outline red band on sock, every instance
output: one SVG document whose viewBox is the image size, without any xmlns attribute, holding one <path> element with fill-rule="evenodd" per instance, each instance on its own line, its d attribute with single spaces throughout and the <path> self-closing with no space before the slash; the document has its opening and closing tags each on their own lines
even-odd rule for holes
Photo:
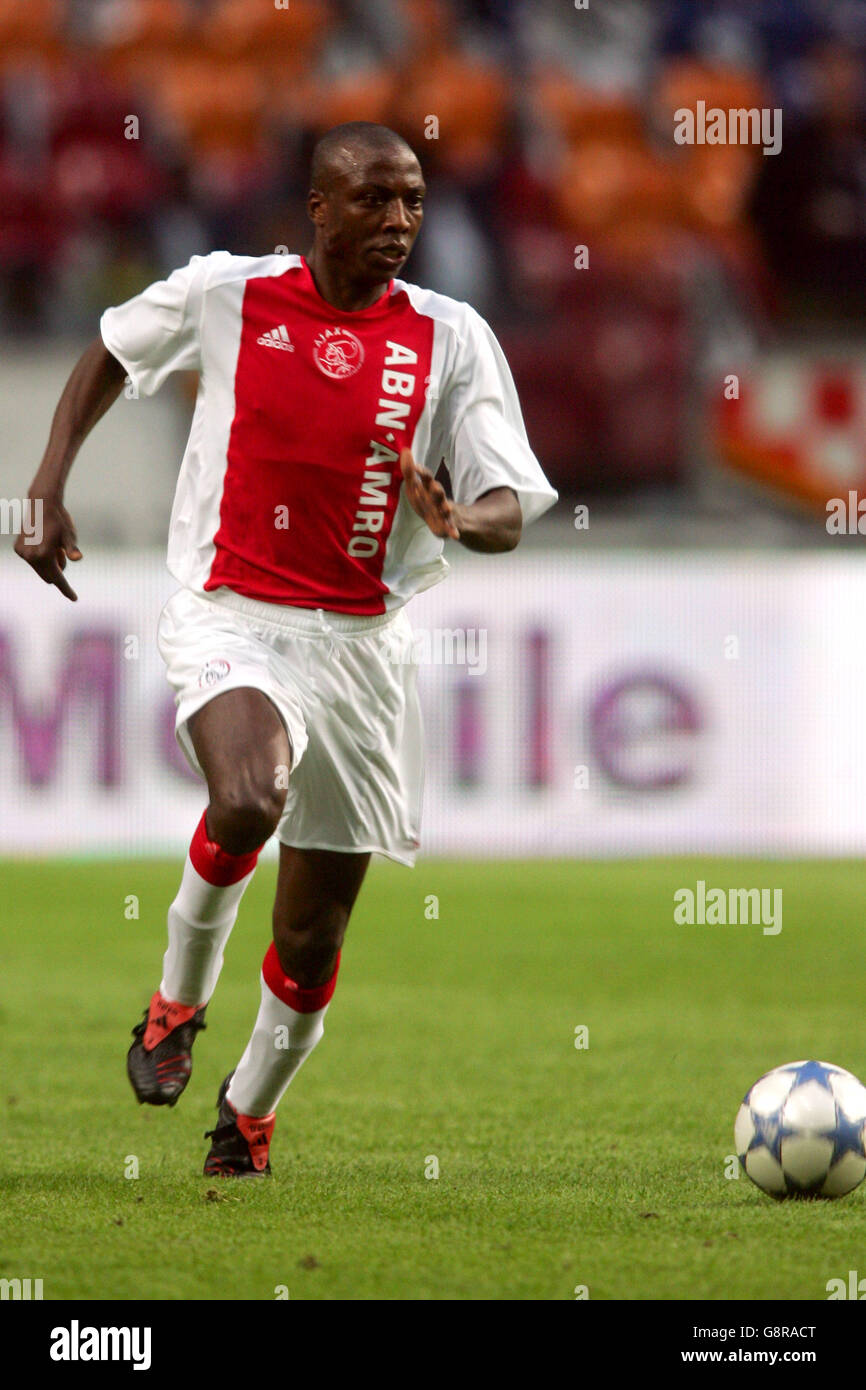
<svg viewBox="0 0 866 1390">
<path fill-rule="evenodd" d="M 312 1013 L 324 1007 L 331 999 L 335 990 L 340 961 L 340 952 L 337 953 L 337 959 L 332 977 L 325 984 L 310 988 L 301 988 L 285 974 L 278 957 L 275 945 L 272 943 L 265 956 L 262 968 L 265 983 L 274 995 L 297 1012 L 302 1013 Z"/>
<path fill-rule="evenodd" d="M 246 854 L 232 855 L 207 837 L 206 812 L 202 816 L 191 841 L 189 856 L 195 870 L 204 880 L 214 886 L 226 887 L 238 882 L 245 877 L 255 868 L 261 847 Z"/>
</svg>

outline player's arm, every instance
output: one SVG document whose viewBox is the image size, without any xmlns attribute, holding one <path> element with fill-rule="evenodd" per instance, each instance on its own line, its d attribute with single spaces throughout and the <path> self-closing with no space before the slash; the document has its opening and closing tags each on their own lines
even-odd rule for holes
<svg viewBox="0 0 866 1390">
<path fill-rule="evenodd" d="M 20 532 L 15 542 L 15 552 L 29 563 L 46 583 L 53 584 L 70 600 L 78 598 L 63 576 L 67 559 L 81 559 L 73 521 L 63 504 L 65 482 L 79 449 L 89 433 L 118 397 L 126 378 L 126 370 L 108 350 L 100 337 L 87 348 L 72 371 L 56 409 L 45 454 L 27 495 L 42 505 L 42 527 L 39 541 Z"/>
<path fill-rule="evenodd" d="M 479 552 L 494 553 L 513 550 L 520 541 L 522 529 L 522 512 L 516 492 L 511 487 L 497 487 L 488 491 L 471 504 L 452 503 L 452 515 L 459 533 L 458 540 L 468 549 Z"/>
<path fill-rule="evenodd" d="M 402 449 L 400 461 L 407 497 L 413 508 L 437 536 L 459 540 L 466 548 L 480 552 L 493 553 L 511 550 L 519 543 L 522 526 L 522 513 L 516 493 L 509 487 L 498 487 L 489 490 L 471 504 L 459 504 L 449 500 L 443 487 L 427 469 L 415 463 L 410 449 Z"/>
</svg>

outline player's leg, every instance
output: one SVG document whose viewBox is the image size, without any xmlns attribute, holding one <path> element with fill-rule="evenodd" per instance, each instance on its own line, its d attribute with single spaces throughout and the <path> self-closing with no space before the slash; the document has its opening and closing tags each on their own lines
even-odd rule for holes
<svg viewBox="0 0 866 1390">
<path fill-rule="evenodd" d="M 290 766 L 291 751 L 287 732 L 275 705 L 259 689 L 242 687 L 217 695 L 189 719 L 191 741 L 207 781 L 209 800 L 206 814 L 208 835 L 231 857 L 259 851 L 278 824 L 287 797 L 283 779 L 278 778 L 276 770 Z"/>
<path fill-rule="evenodd" d="M 275 829 L 285 804 L 285 778 L 277 777 L 277 770 L 290 766 L 289 738 L 276 708 L 260 690 L 242 687 L 220 694 L 203 706 L 189 721 L 190 738 L 208 785 L 209 801 L 192 843 L 180 890 L 169 911 L 169 946 L 165 956 L 161 989 L 167 997 L 188 1005 L 205 1003 L 213 993 L 222 963 L 222 951 L 237 915 L 240 901 L 253 873 L 260 850 Z"/>
<path fill-rule="evenodd" d="M 291 752 L 288 736 L 276 707 L 260 690 L 244 687 L 217 694 L 188 720 L 190 739 L 207 782 L 209 802 L 192 839 L 178 894 L 168 911 L 168 947 L 164 957 L 162 982 L 151 1000 L 144 1022 L 134 1030 L 135 1041 L 128 1055 L 128 1073 L 139 1101 L 154 1104 L 175 1104 L 190 1078 L 192 1040 L 203 1023 L 204 1009 L 215 988 L 222 964 L 224 946 L 235 922 L 241 898 L 252 877 L 260 849 L 276 827 L 285 802 L 285 778 L 277 777 L 277 769 L 290 767 Z"/>
<path fill-rule="evenodd" d="M 274 940 L 264 959 L 261 978 L 261 1003 L 253 1033 L 239 1064 L 220 1092 L 218 1124 L 205 1165 L 205 1174 L 251 1177 L 269 1172 L 268 1147 L 273 1130 L 275 1109 L 291 1080 L 321 1038 L 324 1030 L 324 1017 L 335 989 L 341 948 L 349 918 L 369 864 L 370 854 L 292 848 L 281 844 L 279 873 L 273 918 Z"/>
<path fill-rule="evenodd" d="M 326 986 L 333 978 L 349 919 L 369 865 L 371 854 L 297 848 L 282 843 L 280 847 L 280 864 L 273 914 L 273 950 L 283 971 L 304 991 Z"/>
</svg>

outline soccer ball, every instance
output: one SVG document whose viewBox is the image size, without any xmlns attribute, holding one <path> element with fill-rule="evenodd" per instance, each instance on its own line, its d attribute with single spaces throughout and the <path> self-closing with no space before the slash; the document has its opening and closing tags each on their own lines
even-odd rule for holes
<svg viewBox="0 0 866 1390">
<path fill-rule="evenodd" d="M 798 1061 L 773 1069 L 756 1081 L 747 1093 L 737 1115 L 734 1134 L 737 1153 L 745 1172 L 763 1191 L 774 1197 L 839 1197 L 855 1189 L 866 1175 L 866 1089 L 854 1075 L 839 1067 L 821 1061 Z"/>
</svg>

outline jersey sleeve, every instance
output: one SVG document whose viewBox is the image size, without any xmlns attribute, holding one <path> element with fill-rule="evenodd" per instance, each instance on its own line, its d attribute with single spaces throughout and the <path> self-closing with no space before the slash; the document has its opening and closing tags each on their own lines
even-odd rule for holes
<svg viewBox="0 0 866 1390">
<path fill-rule="evenodd" d="M 194 256 L 186 266 L 176 270 L 165 279 L 154 283 L 138 295 L 119 305 L 105 310 L 99 322 L 104 345 L 124 367 L 140 395 L 149 396 L 155 393 L 173 371 L 201 369 L 201 319 L 203 287 L 208 257 Z"/>
<path fill-rule="evenodd" d="M 558 495 L 545 476 L 529 444 L 517 393 L 505 355 L 487 322 L 471 309 L 460 343 L 451 387 L 446 396 L 445 453 L 456 502 L 469 504 L 491 489 L 507 485 L 517 493 L 525 525 L 538 518 L 557 501 Z"/>
</svg>

